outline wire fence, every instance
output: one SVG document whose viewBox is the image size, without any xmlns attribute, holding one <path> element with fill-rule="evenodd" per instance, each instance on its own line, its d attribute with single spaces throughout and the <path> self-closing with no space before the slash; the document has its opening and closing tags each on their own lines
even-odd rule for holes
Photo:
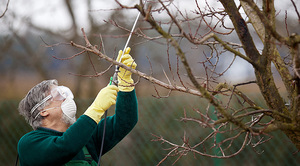
<svg viewBox="0 0 300 166">
<path fill-rule="evenodd" d="M 183 110 L 186 109 L 187 113 L 192 114 L 194 113 L 188 108 L 206 106 L 204 102 L 199 101 L 199 98 L 174 97 L 164 99 L 148 98 L 138 98 L 139 102 L 139 122 L 129 135 L 125 137 L 122 141 L 102 158 L 102 165 L 108 166 L 123 165 L 121 166 L 157 165 L 165 156 L 168 152 L 163 149 L 170 148 L 166 145 L 151 140 L 155 139 L 154 135 L 162 136 L 166 139 L 170 140 L 176 143 L 182 142 L 182 137 L 185 132 L 187 137 L 191 138 L 190 142 L 199 140 L 207 135 L 209 131 L 196 124 L 183 122 L 179 120 L 183 115 Z M 237 165 L 258 166 L 291 166 L 300 165 L 300 155 L 296 148 L 282 132 L 271 133 L 275 137 L 270 141 L 261 145 L 258 149 L 252 149 L 249 145 L 240 155 L 227 159 L 216 159 L 200 156 L 189 153 L 181 157 L 176 163 L 177 157 L 169 157 L 160 165 L 173 165 L 177 166 L 186 165 L 197 165 L 233 166 Z M 7 101 L 0 101 L 0 163 L 5 166 L 14 165 L 17 154 L 17 144 L 19 139 L 26 133 L 32 130 L 30 126 L 25 122 L 24 118 L 19 115 L 17 109 L 19 101 L 15 100 L 9 100 Z M 93 100 L 77 100 L 78 110 L 77 115 L 80 115 L 83 111 Z M 234 145 L 238 146 L 242 140 L 238 140 Z M 113 109 L 109 109 L 109 114 L 113 114 Z"/>
</svg>

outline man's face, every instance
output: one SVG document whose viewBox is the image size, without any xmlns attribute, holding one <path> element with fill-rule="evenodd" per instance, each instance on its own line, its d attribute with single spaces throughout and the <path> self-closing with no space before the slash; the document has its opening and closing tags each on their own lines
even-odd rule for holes
<svg viewBox="0 0 300 166">
<path fill-rule="evenodd" d="M 74 97 L 70 89 L 64 86 L 54 86 L 53 88 L 52 86 L 51 93 L 52 98 L 51 101 L 52 101 L 51 106 L 54 106 L 51 108 L 59 108 L 59 112 L 60 118 L 65 123 L 69 125 L 71 125 L 76 122 L 76 117 L 75 117 L 77 109 L 75 101 L 73 99 Z"/>
<path fill-rule="evenodd" d="M 49 100 L 50 104 L 45 107 L 44 110 L 48 111 L 50 115 L 50 120 L 53 119 L 61 119 L 62 117 L 63 111 L 62 113 L 61 104 L 62 104 L 64 100 L 56 100 L 53 99 Z M 52 85 L 51 90 L 55 88 L 57 88 L 57 86 L 53 86 Z"/>
</svg>

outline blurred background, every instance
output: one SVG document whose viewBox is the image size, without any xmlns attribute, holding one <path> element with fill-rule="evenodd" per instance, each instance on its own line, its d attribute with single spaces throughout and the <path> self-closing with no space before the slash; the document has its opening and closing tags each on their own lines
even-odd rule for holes
<svg viewBox="0 0 300 166">
<path fill-rule="evenodd" d="M 115 57 L 118 51 L 123 49 L 129 33 L 125 29 L 131 29 L 134 20 L 138 13 L 134 10 L 111 10 L 119 7 L 115 1 L 79 0 L 54 0 L 48 1 L 42 0 L 38 1 L 30 0 L 11 0 L 7 11 L 0 21 L 0 154 L 0 162 L 4 165 L 14 165 L 17 153 L 17 142 L 23 135 L 32 129 L 18 113 L 17 108 L 19 102 L 33 86 L 46 79 L 57 79 L 59 84 L 67 86 L 73 91 L 79 109 L 76 116 L 80 116 L 93 100 L 99 90 L 108 84 L 110 76 L 112 76 L 114 69 L 110 70 L 102 76 L 94 77 L 95 73 L 94 69 L 99 72 L 107 69 L 110 64 L 93 55 L 84 54 L 68 60 L 63 60 L 59 58 L 69 58 L 81 51 L 69 45 L 70 41 L 80 44 L 85 45 L 80 29 L 84 28 L 91 43 L 97 45 L 103 45 L 102 52 L 111 57 Z M 210 131 L 201 127 L 197 124 L 185 123 L 180 120 L 185 109 L 188 114 L 197 116 L 192 108 L 205 109 L 206 103 L 197 97 L 174 92 L 169 98 L 162 98 L 158 99 L 153 97 L 156 93 L 152 85 L 142 78 L 136 87 L 139 104 L 139 122 L 132 132 L 119 144 L 112 150 L 104 156 L 102 165 L 156 165 L 163 159 L 167 152 L 163 150 L 169 146 L 151 140 L 155 139 L 154 135 L 162 135 L 170 140 L 180 142 L 185 131 L 192 141 L 196 142 L 207 135 Z M 272 165 L 297 165 L 300 161 L 300 156 L 292 143 L 280 131 L 271 135 L 275 138 L 256 149 L 249 147 L 239 155 L 230 159 L 216 159 L 190 154 L 183 157 L 173 165 Z M 168 50 L 163 40 L 147 41 L 138 36 L 133 36 L 129 45 L 132 49 L 131 54 L 135 59 L 138 65 L 138 70 L 148 74 L 153 74 L 155 78 L 167 81 L 161 69 L 167 69 L 168 63 L 166 57 L 161 55 Z M 249 65 L 238 58 L 230 69 L 224 74 L 224 80 L 230 83 L 254 80 L 253 71 Z M 293 15 L 287 20 L 290 32 L 300 32 L 298 23 L 293 21 Z M 245 89 L 253 100 L 262 101 L 261 96 L 256 93 L 257 87 Z M 178 1 L 177 3 L 183 10 L 192 8 L 187 1 L 182 2 Z M 121 3 L 131 6 L 140 2 L 137 0 L 122 0 Z M 288 11 L 292 7 L 287 3 L 275 3 L 283 9 Z M 170 157 L 161 165 L 171 165 L 178 159 Z M 0 0 L 0 14 L 5 10 L 7 0 Z M 150 27 L 141 17 L 137 27 Z M 220 70 L 225 68 L 232 61 L 224 58 Z M 278 28 L 284 31 L 284 19 L 278 21 Z M 202 47 L 197 50 L 189 50 L 186 54 L 198 51 L 205 52 Z M 286 47 L 279 50 L 283 55 L 288 53 Z M 159 34 L 149 31 L 147 35 L 152 36 Z M 159 15 L 160 20 L 168 19 L 163 15 Z M 221 7 L 215 2 L 209 2 L 216 7 Z M 237 140 L 235 144 L 237 149 L 241 142 Z M 166 90 L 159 88 L 160 93 L 164 94 Z M 115 22 L 123 28 L 112 26 Z M 236 40 L 236 36 L 232 36 L 232 41 Z M 279 79 L 278 86 L 282 87 Z M 108 113 L 113 114 L 113 109 Z M 300 6 L 298 0 L 296 5 Z"/>
</svg>

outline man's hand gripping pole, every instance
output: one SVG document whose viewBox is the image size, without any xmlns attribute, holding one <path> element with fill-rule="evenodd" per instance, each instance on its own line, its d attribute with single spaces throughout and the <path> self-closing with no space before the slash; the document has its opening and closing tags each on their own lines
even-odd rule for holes
<svg viewBox="0 0 300 166">
<path fill-rule="evenodd" d="M 140 12 L 139 12 L 136 18 L 132 28 L 129 36 L 122 52 L 121 56 L 118 55 L 117 61 L 120 63 L 121 63 L 123 55 L 128 51 L 126 50 L 129 42 L 132 36 L 132 34 L 136 26 L 138 19 L 140 15 Z M 115 70 L 114 74 L 110 79 L 109 85 L 114 85 L 118 86 L 118 73 L 120 72 L 119 67 L 120 69 L 119 65 L 115 65 Z M 100 165 L 102 153 L 103 151 L 104 142 L 106 126 L 107 110 L 105 112 L 104 123 L 104 127 L 102 139 L 100 153 L 99 155 L 98 166 Z M 129 49 L 128 54 L 130 50 L 131 49 Z M 146 2 L 146 0 L 145 0 L 145 4 Z"/>
<path fill-rule="evenodd" d="M 130 32 L 129 36 L 123 49 L 122 55 L 121 56 L 118 62 L 121 63 L 122 58 L 126 51 L 126 49 L 131 38 L 134 30 L 135 28 L 140 15 L 140 12 L 139 12 L 136 18 L 132 28 Z M 119 66 L 117 65 L 115 65 L 115 72 L 113 76 L 111 77 L 110 81 L 110 85 L 114 85 L 118 86 L 118 78 Z M 146 2 L 146 0 L 145 0 L 145 4 Z"/>
</svg>

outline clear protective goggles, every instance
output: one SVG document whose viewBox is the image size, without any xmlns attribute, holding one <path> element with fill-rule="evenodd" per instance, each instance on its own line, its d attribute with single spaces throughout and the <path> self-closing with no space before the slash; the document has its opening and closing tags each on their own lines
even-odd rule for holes
<svg viewBox="0 0 300 166">
<path fill-rule="evenodd" d="M 51 90 L 51 94 L 49 96 L 51 95 L 51 99 L 56 101 L 63 100 L 67 98 L 71 98 L 72 99 L 74 98 L 73 94 L 69 88 L 64 86 L 59 86 L 55 87 L 55 88 Z"/>
<path fill-rule="evenodd" d="M 73 99 L 74 97 L 73 93 L 72 92 L 68 87 L 62 86 L 58 86 L 54 88 L 53 88 L 50 93 L 51 94 L 46 97 L 41 101 L 34 106 L 31 110 L 31 114 L 33 114 L 36 109 L 47 101 L 51 99 L 51 100 L 56 101 L 61 101 L 67 99 L 65 98 L 69 98 Z M 36 118 L 38 115 L 35 117 Z"/>
</svg>

